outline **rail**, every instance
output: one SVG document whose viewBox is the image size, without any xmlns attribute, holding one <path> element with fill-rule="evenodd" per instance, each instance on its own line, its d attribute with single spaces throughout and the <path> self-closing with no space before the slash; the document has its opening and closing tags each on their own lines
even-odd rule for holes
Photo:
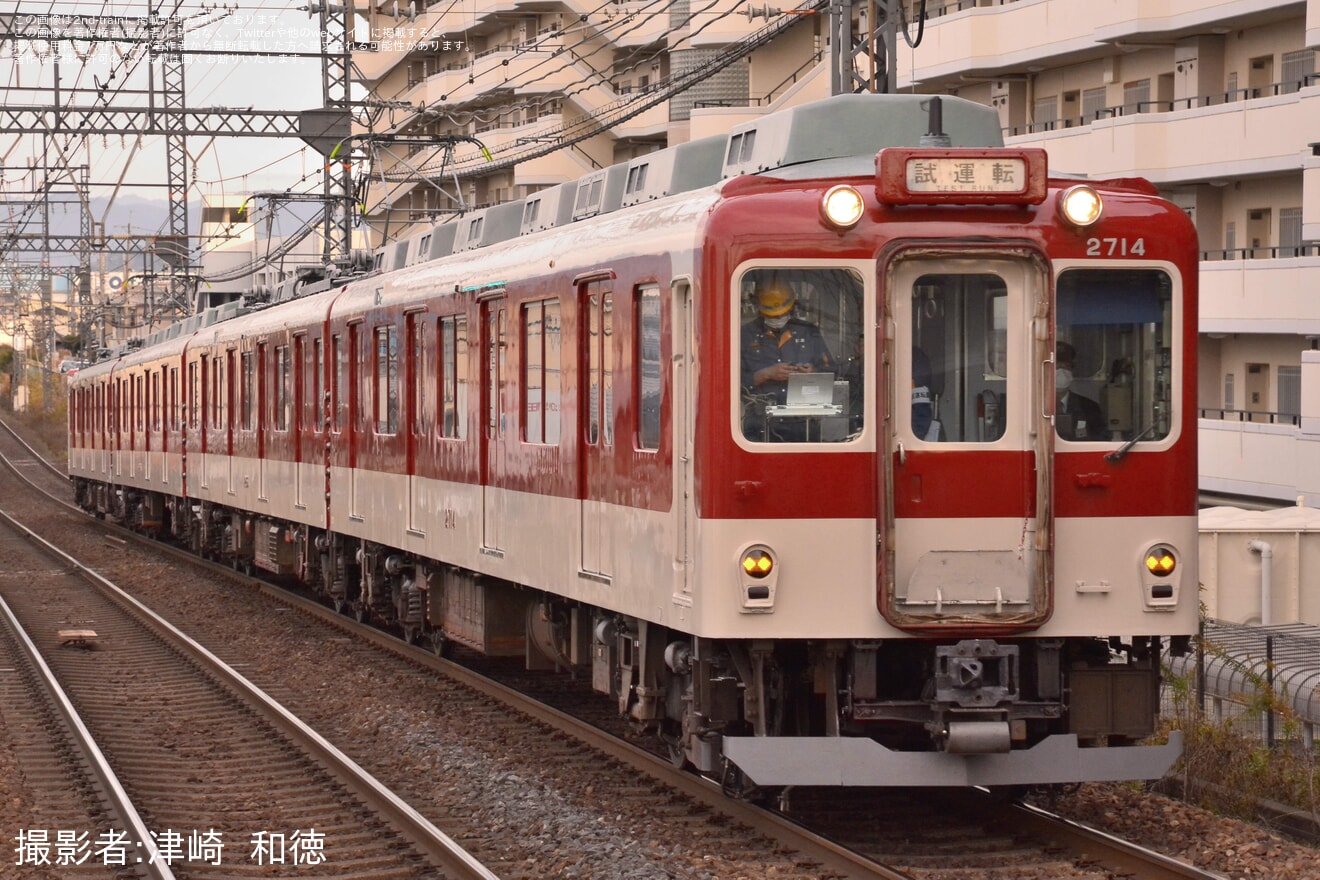
<svg viewBox="0 0 1320 880">
<path fill-rule="evenodd" d="M 140 842 L 148 853 L 139 866 L 151 880 L 172 880 L 175 876 L 166 861 L 158 859 L 154 838 L 117 776 L 52 671 L 6 602 L 0 597 L 0 622 L 13 634 L 30 666 L 35 670 L 41 685 L 49 695 L 91 773 L 95 778 L 112 812 L 122 823 L 121 829 L 133 840 Z M 0 517 L 7 526 L 40 546 L 52 546 L 1 510 Z"/>
</svg>

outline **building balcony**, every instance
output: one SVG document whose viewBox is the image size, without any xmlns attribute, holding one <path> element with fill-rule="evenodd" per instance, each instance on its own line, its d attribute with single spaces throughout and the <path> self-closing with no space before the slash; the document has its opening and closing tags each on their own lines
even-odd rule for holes
<svg viewBox="0 0 1320 880">
<path fill-rule="evenodd" d="M 621 49 L 635 49 L 665 41 L 670 31 L 670 18 L 667 6 L 657 7 L 653 3 L 630 1 L 607 7 L 610 17 L 606 23 L 613 25 L 608 32 L 614 46 Z M 598 8 L 593 10 L 592 22 L 597 23 L 604 17 Z"/>
<path fill-rule="evenodd" d="M 1297 4 L 1276 0 L 1171 0 L 1157 4 L 1132 0 L 1115 0 L 1111 3 L 1009 2 L 1002 0 L 936 0 L 928 5 L 924 37 L 917 51 L 899 41 L 897 59 L 899 86 L 956 79 L 966 75 L 988 75 L 1011 70 L 1022 70 L 1028 59 L 1098 58 L 1097 50 L 1124 43 L 1170 42 L 1186 37 L 1235 31 L 1272 17 Z"/>
<path fill-rule="evenodd" d="M 667 131 L 670 122 L 669 107 L 668 101 L 664 101 L 613 127 L 612 131 L 618 138 L 647 138 L 662 135 Z M 628 97 L 626 92 L 620 97 Z"/>
<path fill-rule="evenodd" d="M 1199 332 L 1204 333 L 1249 333 L 1303 335 L 1320 335 L 1320 310 L 1316 306 L 1315 279 L 1320 271 L 1320 252 L 1315 245 L 1287 249 L 1286 257 L 1277 247 L 1206 253 L 1200 267 Z"/>
<path fill-rule="evenodd" d="M 1300 414 L 1212 409 L 1200 410 L 1198 424 L 1200 488 L 1202 492 L 1271 499 L 1284 504 L 1303 503 L 1309 507 L 1320 506 L 1320 351 L 1301 351 Z"/>
<path fill-rule="evenodd" d="M 1299 495 L 1309 496 L 1308 507 L 1320 502 L 1320 474 L 1311 462 L 1320 463 L 1320 436 L 1302 434 L 1299 428 L 1285 420 L 1265 421 L 1271 414 L 1229 413 L 1230 418 L 1217 418 L 1223 411 L 1210 410 L 1202 412 L 1213 417 L 1198 420 L 1199 466 L 1199 487 L 1202 493 L 1229 495 L 1272 500 L 1285 504 L 1295 503 Z M 1252 415 L 1259 419 L 1254 421 L 1236 417 Z"/>
<path fill-rule="evenodd" d="M 1064 119 L 1004 132 L 1006 141 L 1014 146 L 1040 146 L 1048 151 L 1051 171 L 1084 172 L 1093 178 L 1142 176 L 1159 185 L 1225 182 L 1249 176 L 1302 169 L 1303 146 L 1315 139 L 1313 116 L 1320 93 L 1313 84 L 1290 92 L 1282 83 L 1267 97 L 1251 97 L 1246 93 L 1204 96 L 1173 102 L 1150 102 L 1106 108 L 1094 119 Z"/>
</svg>

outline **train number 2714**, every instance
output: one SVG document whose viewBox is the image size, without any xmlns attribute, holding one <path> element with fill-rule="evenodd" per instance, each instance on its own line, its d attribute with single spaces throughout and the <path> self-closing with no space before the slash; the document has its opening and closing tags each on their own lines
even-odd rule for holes
<svg viewBox="0 0 1320 880">
<path fill-rule="evenodd" d="M 1105 238 L 1087 238 L 1087 256 L 1109 257 L 1116 256 L 1145 256 L 1144 238 L 1129 239 L 1125 237 L 1107 237 Z"/>
</svg>

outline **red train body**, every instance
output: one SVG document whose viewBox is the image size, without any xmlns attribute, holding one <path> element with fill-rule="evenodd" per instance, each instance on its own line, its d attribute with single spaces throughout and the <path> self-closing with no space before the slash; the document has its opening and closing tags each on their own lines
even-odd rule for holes
<svg viewBox="0 0 1320 880">
<path fill-rule="evenodd" d="M 1001 148 L 994 111 L 946 98 L 942 139 L 917 96 L 845 96 L 762 118 L 725 137 L 645 157 L 517 204 L 473 213 L 381 253 L 380 271 L 309 287 L 278 304 L 200 315 L 78 373 L 71 384 L 69 468 L 85 508 L 187 542 L 199 552 L 309 581 L 342 607 L 399 626 L 406 637 L 525 656 L 530 665 L 588 669 L 595 687 L 699 770 L 761 785 L 1009 785 L 1160 776 L 1179 748 L 1135 744 L 1156 728 L 1161 650 L 1181 650 L 1197 627 L 1195 398 L 1196 240 L 1189 220 L 1142 181 L 1096 183 L 1048 178 L 1042 151 Z"/>
</svg>

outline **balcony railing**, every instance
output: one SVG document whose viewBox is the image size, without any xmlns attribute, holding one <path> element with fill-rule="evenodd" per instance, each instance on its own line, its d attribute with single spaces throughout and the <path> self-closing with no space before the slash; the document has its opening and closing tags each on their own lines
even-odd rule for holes
<svg viewBox="0 0 1320 880">
<path fill-rule="evenodd" d="M 1174 101 L 1145 101 L 1131 102 L 1098 109 L 1082 116 L 1027 123 L 1023 125 L 1006 127 L 1002 129 L 1005 136 L 1017 136 L 1084 127 L 1100 120 L 1213 107 L 1242 102 L 1265 97 L 1293 94 L 1320 81 L 1320 74 L 1309 74 L 1301 79 L 1275 83 L 1263 88 L 1249 88 L 1185 98 Z"/>
<path fill-rule="evenodd" d="M 1261 260 L 1301 257 L 1311 257 L 1320 256 L 1320 243 L 1309 242 L 1298 245 L 1280 246 L 1258 246 L 1254 247 L 1201 251 L 1200 259 L 1207 262 Z"/>
<path fill-rule="evenodd" d="M 1200 408 L 1198 412 L 1200 418 L 1215 420 L 1285 425 L 1300 426 L 1300 415 L 1291 413 L 1259 411 L 1249 411 L 1233 409 L 1215 408 Z"/>
</svg>

